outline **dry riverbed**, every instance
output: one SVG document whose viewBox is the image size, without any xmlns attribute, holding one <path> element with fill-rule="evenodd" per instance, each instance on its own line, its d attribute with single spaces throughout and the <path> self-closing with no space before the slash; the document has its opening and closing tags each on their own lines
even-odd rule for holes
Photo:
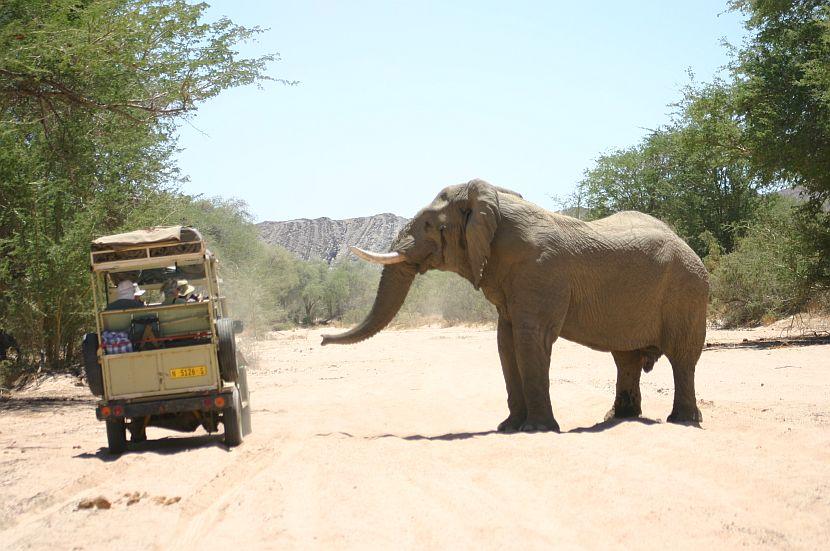
<svg viewBox="0 0 830 551">
<path fill-rule="evenodd" d="M 505 394 L 493 330 L 463 328 L 387 331 L 360 345 L 320 348 L 320 330 L 275 333 L 254 347 L 255 363 L 251 375 L 254 432 L 239 449 L 227 450 L 218 435 L 186 435 L 150 428 L 148 440 L 116 459 L 106 454 L 104 426 L 95 420 L 92 397 L 70 377 L 49 378 L 0 400 L 0 542 L 3 549 L 390 548 L 629 548 L 676 549 L 729 548 L 824 549 L 830 539 L 830 344 L 754 345 L 755 338 L 782 336 L 784 325 L 771 328 L 738 332 L 710 331 L 708 342 L 742 343 L 742 347 L 705 350 L 697 369 L 698 396 L 704 419 L 702 428 L 665 424 L 672 397 L 671 369 L 664 358 L 642 379 L 643 418 L 622 423 L 601 423 L 613 399 L 615 371 L 611 357 L 564 341 L 555 344 L 551 375 L 554 410 L 563 433 L 500 435 L 492 430 L 506 414 Z"/>
</svg>

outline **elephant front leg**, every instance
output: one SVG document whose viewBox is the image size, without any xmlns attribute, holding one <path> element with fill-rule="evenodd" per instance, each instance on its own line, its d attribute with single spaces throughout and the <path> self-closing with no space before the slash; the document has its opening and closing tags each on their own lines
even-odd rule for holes
<svg viewBox="0 0 830 551">
<path fill-rule="evenodd" d="M 550 383 L 549 378 L 551 345 L 557 336 L 548 337 L 543 334 L 536 323 L 532 324 L 514 326 L 513 332 L 517 362 L 522 381 L 522 388 L 527 411 L 526 419 L 518 429 L 524 432 L 549 431 L 559 432 L 560 428 L 553 415 L 550 398 Z"/>
<path fill-rule="evenodd" d="M 640 377 L 644 359 L 643 354 L 635 350 L 625 352 L 612 352 L 617 368 L 616 397 L 613 405 L 605 417 L 605 421 L 614 418 L 626 418 L 637 417 L 642 413 L 641 406 Z"/>
<path fill-rule="evenodd" d="M 498 432 L 510 433 L 517 432 L 526 420 L 527 412 L 521 378 L 518 367 L 514 348 L 513 331 L 512 324 L 500 315 L 498 323 L 497 338 L 499 354 L 507 390 L 508 400 L 509 416 L 498 425 Z"/>
</svg>

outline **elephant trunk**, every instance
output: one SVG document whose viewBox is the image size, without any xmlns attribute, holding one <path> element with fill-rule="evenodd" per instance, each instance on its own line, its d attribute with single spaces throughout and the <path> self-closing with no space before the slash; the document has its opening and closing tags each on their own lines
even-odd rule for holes
<svg viewBox="0 0 830 551">
<path fill-rule="evenodd" d="M 322 345 L 333 344 L 353 344 L 372 337 L 388 325 L 395 316 L 403 303 L 416 274 L 416 267 L 408 263 L 386 265 L 383 270 L 374 304 L 369 314 L 360 324 L 348 331 L 337 335 L 323 335 Z"/>
</svg>

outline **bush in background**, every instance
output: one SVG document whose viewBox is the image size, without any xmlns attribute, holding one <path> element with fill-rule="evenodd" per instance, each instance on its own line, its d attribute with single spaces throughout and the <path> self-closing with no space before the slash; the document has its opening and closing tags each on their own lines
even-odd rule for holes
<svg viewBox="0 0 830 551">
<path fill-rule="evenodd" d="M 711 271 L 711 289 L 712 313 L 726 327 L 766 323 L 787 315 L 793 314 L 803 309 L 816 291 L 804 282 L 809 281 L 806 274 L 812 267 L 798 228 L 795 204 L 788 199 L 776 198 L 760 210 L 758 216 L 748 225 L 745 235 L 738 239 L 734 251 L 722 256 L 713 250 L 704 260 Z"/>
<path fill-rule="evenodd" d="M 431 271 L 417 277 L 397 318 L 398 323 L 411 324 L 419 324 L 425 320 L 439 318 L 444 324 L 464 324 L 493 323 L 497 318 L 496 310 L 486 299 L 481 291 L 476 290 L 468 281 L 454 273 L 437 271 Z"/>
</svg>

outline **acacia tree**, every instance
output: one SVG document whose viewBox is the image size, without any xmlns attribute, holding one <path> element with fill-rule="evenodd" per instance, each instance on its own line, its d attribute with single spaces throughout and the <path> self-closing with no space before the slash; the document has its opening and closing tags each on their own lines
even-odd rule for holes
<svg viewBox="0 0 830 551">
<path fill-rule="evenodd" d="M 731 66 L 731 80 L 688 89 L 673 121 L 635 147 L 601 158 L 596 167 L 588 171 L 580 189 L 593 213 L 602 214 L 633 207 L 653 213 L 672 223 L 701 256 L 713 250 L 733 254 L 710 255 L 706 264 L 713 273 L 713 296 L 725 319 L 737 324 L 758 320 L 764 316 L 791 313 L 801 308 L 819 291 L 830 288 L 830 77 L 830 3 L 826 0 L 732 0 L 729 6 L 746 14 L 749 36 L 735 52 Z M 802 201 L 794 218 L 788 202 L 777 202 L 767 192 L 789 185 L 805 188 L 808 201 Z"/>
<path fill-rule="evenodd" d="M 237 26 L 227 19 L 204 22 L 205 4 L 192 5 L 180 0 L 7 0 L 0 5 L 0 325 L 16 334 L 24 351 L 44 350 L 48 364 L 56 368 L 73 361 L 80 333 L 89 322 L 87 259 L 88 243 L 93 236 L 154 222 L 167 192 L 175 190 L 179 175 L 172 158 L 177 121 L 195 110 L 199 104 L 227 88 L 261 81 L 271 56 L 248 59 L 239 57 L 233 48 L 262 30 Z"/>
<path fill-rule="evenodd" d="M 687 88 L 670 127 L 672 145 L 671 168 L 667 173 L 673 188 L 677 190 L 671 210 L 671 218 L 693 247 L 701 254 L 708 252 L 706 244 L 707 235 L 714 237 L 720 248 L 727 253 L 731 251 L 764 200 L 763 194 L 776 188 L 778 182 L 765 178 L 752 169 L 749 149 L 744 142 L 744 128 L 737 111 L 732 85 L 719 81 L 709 84 Z"/>
<path fill-rule="evenodd" d="M 696 87 L 688 86 L 671 122 L 648 136 L 636 146 L 601 156 L 580 183 L 580 191 L 593 218 L 599 217 L 623 210 L 637 210 L 651 214 L 668 222 L 701 255 L 707 254 L 713 237 L 719 248 L 727 252 L 733 249 L 735 242 L 762 201 L 761 192 L 775 186 L 751 169 L 749 151 L 743 142 L 743 129 L 737 116 L 731 86 L 721 82 Z"/>
<path fill-rule="evenodd" d="M 659 145 L 662 134 L 655 133 L 650 138 L 635 146 L 619 150 L 600 156 L 593 167 L 587 170 L 581 183 L 579 191 L 591 218 L 599 218 L 624 210 L 635 210 L 652 214 L 659 217 L 664 215 L 670 190 L 665 189 L 666 182 L 660 169 L 661 149 Z"/>
<path fill-rule="evenodd" d="M 748 16 L 746 26 L 751 35 L 736 56 L 733 66 L 739 112 L 746 126 L 746 139 L 751 149 L 753 165 L 770 178 L 775 178 L 806 189 L 811 200 L 801 208 L 800 233 L 815 252 L 808 281 L 830 286 L 830 215 L 826 207 L 830 198 L 830 4 L 825 0 L 733 0 L 730 6 Z"/>
</svg>

